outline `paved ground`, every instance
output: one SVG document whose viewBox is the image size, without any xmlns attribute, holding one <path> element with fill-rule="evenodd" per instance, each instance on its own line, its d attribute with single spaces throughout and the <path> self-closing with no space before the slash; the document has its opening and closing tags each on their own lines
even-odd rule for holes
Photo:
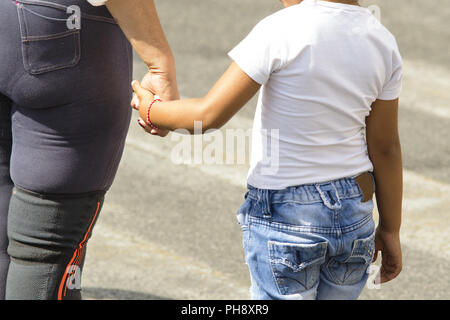
<svg viewBox="0 0 450 320">
<path fill-rule="evenodd" d="M 181 165 L 171 162 L 171 153 L 179 137 L 174 135 L 161 139 L 145 135 L 133 121 L 118 176 L 109 194 L 89 247 L 83 282 L 85 299 L 248 299 L 248 270 L 244 264 L 239 227 L 236 222 L 235 212 L 242 202 L 247 165 Z M 405 181 L 404 220 L 402 234 L 404 253 L 404 271 L 397 279 L 377 289 L 366 288 L 361 299 L 450 299 L 450 277 L 448 270 L 450 259 L 450 203 L 449 199 L 450 189 L 450 78 L 448 52 L 450 33 L 447 22 L 450 8 L 445 1 L 399 0 L 361 1 L 364 6 L 375 4 L 380 5 L 382 22 L 396 35 L 404 58 L 405 70 L 404 92 L 401 100 L 400 126 L 404 157 Z M 157 3 L 166 32 L 177 59 L 178 77 L 182 96 L 193 97 L 205 94 L 230 63 L 226 53 L 245 36 L 259 19 L 280 8 L 277 0 L 205 0 L 169 1 L 158 0 Z M 250 128 L 256 102 L 254 98 L 226 128 Z M 139 60 L 135 58 L 135 78 L 140 78 L 145 70 Z"/>
</svg>

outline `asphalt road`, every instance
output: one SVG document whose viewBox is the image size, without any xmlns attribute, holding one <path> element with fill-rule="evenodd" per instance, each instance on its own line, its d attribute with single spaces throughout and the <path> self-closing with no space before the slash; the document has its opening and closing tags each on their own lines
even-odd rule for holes
<svg viewBox="0 0 450 320">
<path fill-rule="evenodd" d="M 84 299 L 248 299 L 249 278 L 242 251 L 240 230 L 234 215 L 243 198 L 247 165 L 212 165 L 178 164 L 173 161 L 172 153 L 179 137 L 173 134 L 164 139 L 148 136 L 135 123 L 133 118 L 124 155 L 115 183 L 109 193 L 89 246 L 83 279 Z M 450 63 L 449 56 L 450 30 L 447 23 L 450 16 L 449 0 L 432 1 L 412 0 L 374 0 L 360 2 L 364 6 L 376 4 L 381 8 L 381 20 L 396 36 L 404 59 L 405 71 L 400 111 L 400 131 L 403 149 L 405 176 L 404 215 L 402 233 L 404 256 L 404 270 L 396 280 L 377 288 L 366 287 L 361 299 L 450 299 L 450 277 L 448 270 L 450 259 L 450 203 L 449 199 L 450 187 Z M 183 97 L 196 97 L 205 94 L 231 62 L 226 53 L 243 38 L 260 19 L 282 7 L 277 0 L 192 0 L 170 1 L 158 0 L 157 4 L 162 22 L 176 58 L 179 87 Z M 256 103 L 254 98 L 225 128 L 250 128 Z M 135 78 L 139 79 L 145 72 L 144 65 L 135 57 Z"/>
</svg>

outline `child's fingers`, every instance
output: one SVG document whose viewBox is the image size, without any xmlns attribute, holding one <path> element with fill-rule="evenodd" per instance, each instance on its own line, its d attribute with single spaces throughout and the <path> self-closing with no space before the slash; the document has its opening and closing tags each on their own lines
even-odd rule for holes
<svg viewBox="0 0 450 320">
<path fill-rule="evenodd" d="M 138 119 L 138 123 L 146 132 L 151 134 L 153 135 L 157 135 L 158 133 L 159 132 L 155 129 L 147 125 L 142 119 Z"/>
<path fill-rule="evenodd" d="M 137 119 L 138 123 L 146 132 L 151 133 L 151 129 L 153 129 L 147 125 L 142 119 L 138 119 L 138 121 Z"/>
</svg>

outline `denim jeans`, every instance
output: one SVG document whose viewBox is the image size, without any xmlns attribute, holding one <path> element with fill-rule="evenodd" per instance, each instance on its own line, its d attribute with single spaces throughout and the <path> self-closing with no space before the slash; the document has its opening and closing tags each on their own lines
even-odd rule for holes
<svg viewBox="0 0 450 320">
<path fill-rule="evenodd" d="M 238 219 L 243 232 L 243 242 L 246 262 L 249 268 L 251 279 L 251 295 L 253 299 L 357 299 L 364 287 L 368 277 L 368 270 L 374 254 L 374 222 L 372 217 L 373 199 L 363 202 L 363 192 L 354 178 L 350 177 L 318 184 L 310 184 L 292 187 L 281 190 L 272 190 L 258 189 L 248 185 L 245 201 L 238 211 Z"/>
</svg>

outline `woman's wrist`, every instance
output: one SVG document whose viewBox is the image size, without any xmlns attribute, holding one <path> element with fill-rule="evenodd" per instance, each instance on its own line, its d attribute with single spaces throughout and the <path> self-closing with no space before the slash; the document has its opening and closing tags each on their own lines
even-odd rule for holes
<svg viewBox="0 0 450 320">
<path fill-rule="evenodd" d="M 167 101 L 174 100 L 178 100 L 180 97 L 177 83 L 175 66 L 171 65 L 157 64 L 159 65 L 148 66 L 149 74 L 151 78 L 151 88 L 160 96 L 162 100 Z"/>
</svg>

